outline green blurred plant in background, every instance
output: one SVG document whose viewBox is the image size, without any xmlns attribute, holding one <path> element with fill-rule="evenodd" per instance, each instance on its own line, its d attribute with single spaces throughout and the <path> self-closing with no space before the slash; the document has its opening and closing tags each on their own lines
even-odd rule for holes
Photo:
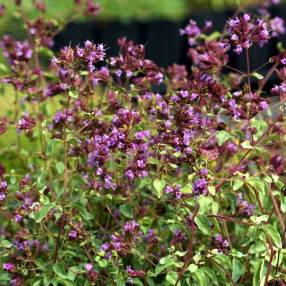
<svg viewBox="0 0 286 286">
<path fill-rule="evenodd" d="M 97 20 L 104 21 L 109 21 L 113 20 L 126 21 L 138 20 L 145 21 L 152 19 L 158 19 L 179 20 L 187 16 L 192 12 L 194 13 L 199 10 L 208 9 L 216 10 L 229 8 L 237 6 L 237 0 L 134 0 L 98 0 L 102 8 L 102 12 Z M 1 0 L 0 3 L 5 5 L 10 16 L 0 19 L 0 35 L 4 33 L 11 33 L 21 35 L 22 31 L 19 27 L 20 15 L 15 12 L 14 5 L 14 1 L 10 0 Z M 46 15 L 62 21 L 72 16 L 70 13 L 73 1 L 74 0 L 64 0 L 60 1 L 52 0 L 47 0 L 46 3 L 49 8 Z M 26 11 L 29 17 L 36 16 L 40 13 L 34 9 L 30 0 L 25 0 L 23 4 Z M 253 3 L 253 0 L 239 1 L 242 2 L 246 2 Z M 80 20 L 87 20 L 86 18 Z"/>
</svg>

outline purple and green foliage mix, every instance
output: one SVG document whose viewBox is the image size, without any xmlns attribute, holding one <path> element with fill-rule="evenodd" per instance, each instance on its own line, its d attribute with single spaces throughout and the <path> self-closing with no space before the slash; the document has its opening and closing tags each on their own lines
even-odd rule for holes
<svg viewBox="0 0 286 286">
<path fill-rule="evenodd" d="M 63 28 L 65 24 L 47 18 L 45 12 L 48 8 L 43 1 L 32 1 L 40 16 L 34 19 L 27 18 L 19 0 L 14 2 L 16 11 L 22 17 L 27 34 L 27 40 L 17 40 L 7 35 L 2 38 L 1 47 L 6 64 L 1 64 L 1 106 L 8 102 L 7 111 L 1 108 L 0 127 L 0 285 L 22 286 L 129 285 L 200 285 L 286 285 L 286 232 L 285 151 L 286 132 L 283 113 L 286 96 L 286 53 L 282 45 L 278 45 L 279 52 L 261 67 L 252 70 L 250 51 L 253 46 L 262 47 L 285 32 L 283 20 L 270 14 L 267 8 L 279 1 L 262 1 L 256 12 L 247 12 L 243 6 L 228 20 L 222 32 L 213 31 L 211 21 L 201 27 L 193 20 L 179 33 L 188 40 L 191 68 L 176 64 L 164 69 L 145 57 L 145 47 L 123 38 L 117 40 L 121 51 L 117 57 L 107 57 L 105 44 L 96 44 L 88 39 L 81 45 L 65 47 L 56 54 L 51 50 L 54 36 Z M 76 0 L 74 4 L 75 15 L 96 16 L 101 7 L 92 1 Z M 271 115 L 270 93 L 265 87 L 270 78 L 276 78 L 277 84 L 270 89 L 273 96 L 280 105 Z M 247 67 L 244 72 L 229 66 L 229 54 L 234 53 Z M 1 16 L 5 17 L 5 6 L 1 5 Z"/>
</svg>

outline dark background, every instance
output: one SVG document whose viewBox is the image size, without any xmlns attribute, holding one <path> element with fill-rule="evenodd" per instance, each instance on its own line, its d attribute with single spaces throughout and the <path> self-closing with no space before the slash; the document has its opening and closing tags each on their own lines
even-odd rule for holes
<svg viewBox="0 0 286 286">
<path fill-rule="evenodd" d="M 199 26 L 203 26 L 205 20 L 212 20 L 214 30 L 222 31 L 225 21 L 233 15 L 234 10 L 217 11 L 204 11 L 200 11 L 195 14 L 191 14 L 185 19 L 181 21 L 161 20 L 153 20 L 146 22 L 134 21 L 129 23 L 125 23 L 118 21 L 114 21 L 106 23 L 98 22 L 72 23 L 68 25 L 66 29 L 57 36 L 55 40 L 55 49 L 57 50 L 66 45 L 75 45 L 82 44 L 87 38 L 97 43 L 104 43 L 107 48 L 107 55 L 116 55 L 118 52 L 117 39 L 124 36 L 128 39 L 146 46 L 146 57 L 153 60 L 161 66 L 166 67 L 174 63 L 191 65 L 190 61 L 186 56 L 188 46 L 186 38 L 179 35 L 179 29 L 186 26 L 190 18 L 198 22 Z M 278 39 L 272 39 L 268 44 L 261 48 L 255 46 L 250 49 L 251 65 L 251 69 L 255 69 L 267 61 L 272 56 L 278 53 L 277 47 Z M 241 70 L 245 70 L 245 54 L 237 55 L 230 52 L 230 65 Z M 279 5 L 270 10 L 272 15 L 286 18 L 286 5 Z M 286 34 L 278 40 L 286 44 Z"/>
</svg>

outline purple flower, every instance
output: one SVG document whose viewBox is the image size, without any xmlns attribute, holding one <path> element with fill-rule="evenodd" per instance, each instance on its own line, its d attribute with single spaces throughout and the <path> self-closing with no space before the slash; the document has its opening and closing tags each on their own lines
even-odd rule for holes
<svg viewBox="0 0 286 286">
<path fill-rule="evenodd" d="M 127 109 L 120 109 L 114 117 L 113 120 L 113 124 L 117 127 L 123 127 L 124 125 L 129 126 L 138 124 L 141 120 L 140 116 L 136 111 Z"/>
<path fill-rule="evenodd" d="M 232 154 L 236 153 L 238 149 L 238 145 L 232 142 L 227 142 L 226 148 L 228 153 L 231 154 Z"/>
<path fill-rule="evenodd" d="M 284 83 L 280 83 L 282 84 L 278 86 L 279 85 L 275 85 L 274 88 L 271 89 L 271 92 L 276 95 L 283 96 L 286 92 L 286 83 L 282 82 Z M 286 58 L 285 60 L 285 65 L 286 63 Z"/>
<path fill-rule="evenodd" d="M 22 278 L 20 277 L 16 277 L 12 279 L 10 283 L 11 286 L 22 286 L 24 282 Z"/>
<path fill-rule="evenodd" d="M 170 194 L 168 193 L 173 193 L 174 191 L 174 189 L 170 186 L 166 186 L 165 191 L 164 189 L 165 193 Z"/>
<path fill-rule="evenodd" d="M 18 122 L 17 126 L 17 130 L 26 130 L 24 131 L 29 132 L 33 129 L 32 128 L 36 126 L 36 122 L 35 119 L 27 115 L 23 116 Z"/>
<path fill-rule="evenodd" d="M 16 214 L 14 217 L 15 222 L 20 222 L 24 219 L 23 218 L 20 214 Z"/>
<path fill-rule="evenodd" d="M 110 175 L 106 175 L 104 178 L 104 188 L 106 189 L 110 189 L 114 191 L 117 187 L 117 186 L 114 182 L 113 184 L 112 177 Z"/>
<path fill-rule="evenodd" d="M 207 176 L 208 174 L 208 169 L 204 168 L 203 167 L 200 171 L 200 175 L 203 176 Z"/>
<path fill-rule="evenodd" d="M 132 234 L 136 231 L 134 230 L 138 230 L 139 229 L 139 225 L 135 220 L 131 220 L 131 221 L 125 223 L 123 227 L 126 234 L 127 233 Z"/>
<path fill-rule="evenodd" d="M 198 97 L 198 93 L 193 92 L 192 94 L 191 92 L 191 99 L 194 100 Z"/>
<path fill-rule="evenodd" d="M 128 169 L 125 173 L 125 176 L 130 180 L 132 181 L 134 178 L 135 177 L 133 172 L 131 172 L 133 171 L 129 169 L 129 171 Z"/>
<path fill-rule="evenodd" d="M 103 243 L 100 248 L 101 251 L 105 251 L 109 249 L 110 248 L 110 244 L 108 243 Z"/>
<path fill-rule="evenodd" d="M 259 104 L 259 106 L 261 109 L 262 110 L 266 110 L 269 106 L 269 104 L 265 101 L 261 101 Z"/>
<path fill-rule="evenodd" d="M 5 193 L 0 192 L 0 201 L 4 201 L 6 197 Z"/>
<path fill-rule="evenodd" d="M 73 121 L 72 113 L 70 112 L 66 113 L 66 111 L 60 111 L 56 113 L 53 120 L 55 124 L 63 124 L 66 122 L 64 121 L 71 122 Z"/>
<path fill-rule="evenodd" d="M 69 239 L 73 240 L 77 238 L 78 234 L 76 230 L 72 230 L 70 231 L 68 237 L 69 235 Z"/>
<path fill-rule="evenodd" d="M 9 263 L 4 263 L 3 265 L 3 269 L 9 272 L 14 272 L 16 269 L 15 265 L 13 263 L 7 262 Z"/>
<path fill-rule="evenodd" d="M 100 11 L 100 7 L 99 3 L 94 4 L 93 0 L 87 0 L 86 5 L 85 11 L 85 15 L 90 16 L 94 16 L 98 15 L 98 14 Z"/>
<path fill-rule="evenodd" d="M 270 20 L 270 26 L 272 34 L 272 36 L 277 37 L 281 34 L 284 34 L 285 32 L 284 20 L 283 19 L 279 17 L 276 17 Z"/>
<path fill-rule="evenodd" d="M 178 198 L 178 200 L 182 198 L 182 194 L 180 190 L 179 190 L 175 192 L 175 196 L 177 200 Z"/>
<path fill-rule="evenodd" d="M 48 86 L 44 92 L 45 96 L 50 97 L 54 96 L 58 94 L 64 93 L 67 90 L 68 86 L 66 84 L 62 83 L 56 83 L 52 84 L 48 85 Z"/>
<path fill-rule="evenodd" d="M 149 229 L 147 234 L 144 236 L 144 240 L 149 244 L 153 244 L 157 242 L 158 240 L 158 238 L 155 233 L 154 229 Z"/>
<path fill-rule="evenodd" d="M 86 263 L 88 264 L 84 264 L 86 265 L 84 266 L 87 271 L 91 271 L 93 269 L 93 265 L 90 263 Z"/>
<path fill-rule="evenodd" d="M 216 235 L 215 238 L 214 243 L 217 248 L 221 251 L 226 251 L 224 250 L 228 249 L 229 245 L 229 242 L 227 240 L 223 239 L 222 235 L 220 234 Z"/>
<path fill-rule="evenodd" d="M 255 208 L 256 207 L 245 200 L 243 198 L 242 192 L 237 195 L 237 205 L 238 211 L 239 213 L 247 216 L 251 216 L 253 213 Z"/>
<path fill-rule="evenodd" d="M 189 92 L 185 90 L 183 90 L 178 93 L 180 94 L 182 98 L 188 98 L 189 96 Z"/>
<path fill-rule="evenodd" d="M 183 139 L 183 144 L 186 146 L 190 145 L 190 144 L 192 137 L 192 133 L 190 132 L 184 132 Z"/>
<path fill-rule="evenodd" d="M 96 173 L 96 175 L 100 176 L 104 174 L 102 173 L 104 173 L 102 168 L 98 167 L 100 168 L 97 168 Z"/>
<path fill-rule="evenodd" d="M 127 266 L 126 270 L 129 276 L 132 277 L 141 277 L 145 276 L 145 272 L 141 270 L 137 271 L 132 269 L 131 266 Z"/>
<path fill-rule="evenodd" d="M 259 19 L 255 20 L 251 19 L 250 15 L 245 14 L 241 17 L 237 17 L 234 19 L 229 20 L 228 24 L 228 28 L 229 40 L 230 44 L 234 45 L 235 47 L 234 51 L 239 55 L 243 49 L 247 49 L 251 47 L 256 42 L 261 48 L 270 38 L 270 32 L 268 28 L 267 23 L 263 20 Z"/>
<path fill-rule="evenodd" d="M 244 14 L 243 17 L 246 22 L 249 22 L 250 20 L 250 15 L 248 14 Z"/>
<path fill-rule="evenodd" d="M 188 25 L 184 28 L 186 29 L 181 29 L 180 32 L 181 35 L 187 35 L 188 38 L 188 42 L 190 46 L 193 46 L 196 42 L 197 38 L 201 35 L 201 31 L 199 27 L 198 27 L 196 22 L 192 20 L 190 20 Z"/>
<path fill-rule="evenodd" d="M 148 130 L 143 130 L 145 131 L 140 131 L 135 134 L 135 138 L 139 140 L 141 140 L 146 139 L 150 137 L 150 131 Z"/>
<path fill-rule="evenodd" d="M 281 64 L 286 65 L 286 58 L 282 58 L 281 60 Z"/>
<path fill-rule="evenodd" d="M 144 161 L 142 160 L 137 160 L 136 163 L 139 168 L 144 168 L 146 166 Z"/>
<path fill-rule="evenodd" d="M 198 178 L 200 179 L 196 179 L 193 185 L 193 189 L 194 195 L 197 195 L 195 196 L 202 194 L 206 195 L 208 192 L 208 188 L 207 190 L 208 184 L 208 183 L 206 179 L 204 178 Z"/>
<path fill-rule="evenodd" d="M 4 16 L 6 11 L 6 6 L 4 4 L 0 4 L 0 17 Z"/>
<path fill-rule="evenodd" d="M 177 229 L 174 234 L 173 238 L 171 240 L 171 244 L 174 245 L 181 242 L 186 239 L 185 235 L 178 229 Z"/>
<path fill-rule="evenodd" d="M 19 41 L 15 41 L 12 37 L 5 35 L 2 40 L 1 42 L 1 46 L 3 49 L 3 56 L 7 58 L 14 68 L 20 68 L 20 69 L 29 62 L 32 57 L 32 50 L 28 42 L 26 41 L 21 42 Z"/>
<path fill-rule="evenodd" d="M 84 267 L 87 272 L 87 276 L 88 278 L 93 284 L 94 286 L 94 282 L 95 284 L 97 279 L 98 273 L 93 269 L 93 265 L 90 263 L 86 263 L 84 266 Z"/>
</svg>

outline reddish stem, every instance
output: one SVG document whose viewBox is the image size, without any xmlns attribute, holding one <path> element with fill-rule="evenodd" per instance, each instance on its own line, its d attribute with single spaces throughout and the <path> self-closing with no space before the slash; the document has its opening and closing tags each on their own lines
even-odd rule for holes
<svg viewBox="0 0 286 286">
<path fill-rule="evenodd" d="M 184 274 L 186 270 L 189 265 L 192 258 L 192 251 L 194 242 L 195 230 L 195 224 L 194 220 L 198 212 L 199 208 L 199 206 L 198 205 L 192 215 L 191 220 L 191 236 L 189 240 L 188 246 L 188 250 L 186 255 L 185 258 L 184 264 L 179 273 L 175 286 L 177 286 Z"/>
</svg>

